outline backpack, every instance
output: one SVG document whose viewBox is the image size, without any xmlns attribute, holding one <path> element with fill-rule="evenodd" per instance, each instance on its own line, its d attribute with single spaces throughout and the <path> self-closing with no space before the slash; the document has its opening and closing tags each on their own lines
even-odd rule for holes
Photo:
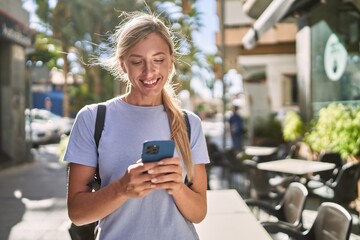
<svg viewBox="0 0 360 240">
<path fill-rule="evenodd" d="M 72 240 L 95 240 L 97 232 L 98 221 L 81 226 L 77 226 L 74 224 L 72 222 L 68 230 Z M 106 109 L 106 105 L 102 104 L 98 104 L 98 106 L 95 124 L 94 138 L 98 152 L 99 143 L 102 133 L 104 125 L 105 119 Z M 93 181 L 87 185 L 94 191 L 98 190 L 101 185 L 101 180 L 99 172 L 99 164 L 97 164 L 96 171 L 94 175 Z M 190 142 L 191 136 L 191 128 L 189 120 L 187 113 L 183 111 L 185 121 L 189 140 Z M 185 184 L 190 187 L 193 184 L 187 180 L 187 177 L 185 177 Z"/>
</svg>

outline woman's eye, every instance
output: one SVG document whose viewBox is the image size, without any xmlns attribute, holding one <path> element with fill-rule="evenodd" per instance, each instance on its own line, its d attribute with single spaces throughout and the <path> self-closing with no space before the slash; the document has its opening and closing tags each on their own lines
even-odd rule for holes
<svg viewBox="0 0 360 240">
<path fill-rule="evenodd" d="M 138 65 L 142 63 L 139 61 L 135 61 L 137 62 L 130 62 L 134 65 Z"/>
<path fill-rule="evenodd" d="M 156 58 L 155 63 L 160 63 L 164 62 L 164 59 L 157 59 Z"/>
</svg>

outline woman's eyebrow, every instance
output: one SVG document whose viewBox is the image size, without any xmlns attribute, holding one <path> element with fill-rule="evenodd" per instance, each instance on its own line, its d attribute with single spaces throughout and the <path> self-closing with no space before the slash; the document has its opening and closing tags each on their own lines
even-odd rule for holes
<svg viewBox="0 0 360 240">
<path fill-rule="evenodd" d="M 166 54 L 163 52 L 158 52 L 154 54 L 153 55 L 153 56 L 164 55 Z"/>
<path fill-rule="evenodd" d="M 141 58 L 144 56 L 137 54 L 133 54 L 129 55 L 129 58 L 133 57 L 137 57 Z M 151 56 L 165 55 L 167 55 L 163 52 L 158 52 L 156 53 L 155 53 Z"/>
</svg>

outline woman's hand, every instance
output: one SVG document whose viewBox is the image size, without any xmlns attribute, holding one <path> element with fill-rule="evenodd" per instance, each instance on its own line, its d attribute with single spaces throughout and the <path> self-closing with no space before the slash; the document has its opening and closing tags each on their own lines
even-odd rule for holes
<svg viewBox="0 0 360 240">
<path fill-rule="evenodd" d="M 140 198 L 145 196 L 151 192 L 156 188 L 156 185 L 151 181 L 154 176 L 148 173 L 150 169 L 153 169 L 158 163 L 148 163 L 144 164 L 139 160 L 134 164 L 129 166 L 126 173 L 124 175 L 120 180 L 121 189 L 123 189 L 125 195 L 131 198 Z"/>
<path fill-rule="evenodd" d="M 183 185 L 182 172 L 182 168 L 180 162 L 180 157 L 173 157 L 171 158 L 167 158 L 155 163 L 155 166 L 148 171 L 148 173 L 151 177 L 151 184 L 158 189 L 165 189 L 170 195 L 180 190 Z"/>
</svg>

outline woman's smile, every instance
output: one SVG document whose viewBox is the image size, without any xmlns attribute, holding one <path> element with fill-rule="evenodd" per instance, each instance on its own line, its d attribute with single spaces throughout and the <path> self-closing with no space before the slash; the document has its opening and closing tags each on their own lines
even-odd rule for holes
<svg viewBox="0 0 360 240">
<path fill-rule="evenodd" d="M 152 87 L 156 86 L 156 85 L 160 80 L 160 78 L 156 78 L 158 79 L 150 80 L 144 80 L 140 81 L 144 84 L 144 86 L 148 88 L 152 88 Z"/>
</svg>

